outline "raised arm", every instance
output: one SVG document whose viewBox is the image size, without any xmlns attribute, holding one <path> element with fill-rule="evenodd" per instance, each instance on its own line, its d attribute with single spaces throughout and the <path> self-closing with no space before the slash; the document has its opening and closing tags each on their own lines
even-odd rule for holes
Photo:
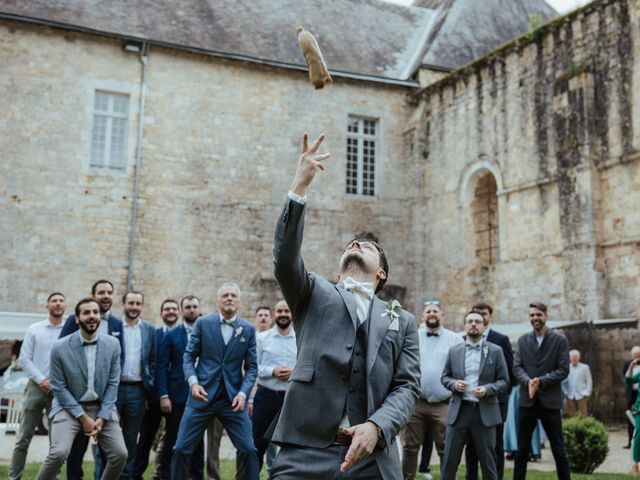
<svg viewBox="0 0 640 480">
<path fill-rule="evenodd" d="M 311 147 L 308 147 L 308 136 L 305 132 L 303 139 L 303 144 L 296 171 L 291 187 L 289 198 L 276 224 L 274 244 L 274 272 L 284 297 L 294 315 L 294 323 L 302 306 L 310 293 L 312 285 L 312 280 L 306 270 L 300 253 L 303 237 L 304 220 L 307 189 L 319 169 L 325 170 L 321 162 L 330 156 L 330 153 L 318 155 L 317 151 L 324 138 L 324 134 L 320 136 Z"/>
</svg>

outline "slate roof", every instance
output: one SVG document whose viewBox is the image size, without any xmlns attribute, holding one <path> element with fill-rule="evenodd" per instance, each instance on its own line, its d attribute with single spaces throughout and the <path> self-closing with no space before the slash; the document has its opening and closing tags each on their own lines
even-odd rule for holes
<svg viewBox="0 0 640 480">
<path fill-rule="evenodd" d="M 281 63 L 306 66 L 295 36 L 295 28 L 300 25 L 315 34 L 330 70 L 402 80 L 408 79 L 412 73 L 409 69 L 420 56 L 434 14 L 432 10 L 397 5 L 375 0 L 110 0 L 0 0 L 0 12 L 91 28 L 100 31 L 128 35 L 141 35 L 149 39 L 168 44 L 195 47 L 209 51 L 234 54 Z"/>
<path fill-rule="evenodd" d="M 112 35 L 141 37 L 153 43 L 197 50 L 205 53 L 301 69 L 307 68 L 295 37 L 295 27 L 301 25 L 315 34 L 332 75 L 356 76 L 418 85 L 412 78 L 421 63 L 443 69 L 454 69 L 488 52 L 498 45 L 528 31 L 528 12 L 556 13 L 541 0 L 421 0 L 424 6 L 438 6 L 437 10 L 417 6 L 407 7 L 373 0 L 0 0 L 0 17 L 48 24 Z"/>
<path fill-rule="evenodd" d="M 437 10 L 437 16 L 424 49 L 423 65 L 444 69 L 453 70 L 463 66 L 485 55 L 501 45 L 526 33 L 530 28 L 530 16 L 539 15 L 544 23 L 557 15 L 556 11 L 543 0 L 441 0 Z"/>
</svg>

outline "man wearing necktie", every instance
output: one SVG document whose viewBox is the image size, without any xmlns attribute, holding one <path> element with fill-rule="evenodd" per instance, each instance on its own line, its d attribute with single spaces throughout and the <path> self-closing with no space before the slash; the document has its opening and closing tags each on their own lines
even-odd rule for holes
<svg viewBox="0 0 640 480">
<path fill-rule="evenodd" d="M 444 315 L 439 301 L 435 300 L 425 301 L 421 319 L 424 323 L 424 328 L 420 328 L 418 332 L 420 353 L 421 379 L 421 393 L 409 422 L 404 433 L 403 464 L 403 474 L 405 480 L 411 480 L 415 478 L 419 448 L 424 444 L 425 434 L 429 429 L 442 465 L 444 455 L 446 424 L 446 418 L 452 393 L 441 384 L 441 377 L 449 351 L 453 346 L 463 343 L 462 337 L 442 326 L 442 322 Z"/>
<path fill-rule="evenodd" d="M 282 409 L 271 439 L 281 446 L 271 471 L 271 478 L 281 480 L 302 479 L 364 478 L 402 479 L 396 436 L 410 416 L 419 393 L 419 356 L 415 317 L 400 308 L 398 301 L 386 304 L 376 296 L 386 281 L 389 270 L 385 254 L 377 242 L 359 237 L 348 243 L 338 265 L 338 284 L 334 285 L 320 276 L 306 270 L 301 254 L 307 188 L 329 154 L 318 155 L 317 150 L 325 136 L 320 136 L 309 149 L 306 133 L 296 172 L 285 206 L 277 222 L 274 247 L 275 276 L 290 310 L 297 341 L 298 357 L 290 377 Z"/>
<path fill-rule="evenodd" d="M 468 439 L 472 441 L 480 463 L 484 480 L 497 480 L 496 460 L 495 456 L 496 426 L 503 421 L 497 397 L 508 389 L 509 383 L 509 376 L 505 359 L 501 348 L 489 342 L 483 341 L 483 335 L 485 328 L 483 315 L 472 310 L 464 316 L 464 325 L 466 336 L 466 342 L 450 348 L 442 377 L 442 384 L 453 393 L 448 412 L 444 461 L 441 468 L 442 480 L 455 480 L 463 449 Z"/>
<path fill-rule="evenodd" d="M 245 480 L 257 480 L 259 475 L 257 452 L 253 442 L 251 424 L 245 404 L 255 382 L 257 373 L 255 325 L 236 314 L 240 303 L 240 289 L 235 283 L 225 283 L 219 288 L 217 296 L 219 313 L 200 318 L 195 324 L 183 358 L 184 373 L 191 390 L 180 424 L 172 461 L 171 480 L 183 480 L 187 478 L 188 463 L 210 422 L 217 417 L 223 425 L 239 454 L 244 454 L 246 458 Z"/>
<path fill-rule="evenodd" d="M 124 468 L 127 457 L 127 452 L 116 409 L 116 400 L 121 371 L 119 342 L 110 336 L 97 334 L 100 318 L 100 306 L 92 297 L 79 301 L 75 308 L 75 318 L 81 330 L 57 341 L 51 351 L 50 382 L 54 397 L 50 415 L 52 420 L 49 452 L 38 473 L 37 480 L 47 480 L 56 478 L 71 449 L 76 434 L 83 432 L 88 437 L 93 437 L 102 448 L 108 461 L 100 480 L 117 480 Z"/>
</svg>

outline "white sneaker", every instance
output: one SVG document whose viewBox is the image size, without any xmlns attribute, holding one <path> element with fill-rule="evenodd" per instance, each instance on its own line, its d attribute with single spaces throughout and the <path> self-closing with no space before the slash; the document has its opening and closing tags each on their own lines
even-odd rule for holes
<svg viewBox="0 0 640 480">
<path fill-rule="evenodd" d="M 419 476 L 427 480 L 433 480 L 433 476 L 429 473 L 423 473 L 422 472 L 418 473 Z"/>
</svg>

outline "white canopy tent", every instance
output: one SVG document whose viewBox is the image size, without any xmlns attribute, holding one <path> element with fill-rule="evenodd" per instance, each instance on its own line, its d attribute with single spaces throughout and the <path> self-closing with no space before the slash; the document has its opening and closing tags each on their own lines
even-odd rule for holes
<svg viewBox="0 0 640 480">
<path fill-rule="evenodd" d="M 47 319 L 49 315 L 45 314 L 24 313 L 18 312 L 0 312 L 0 340 L 22 340 L 24 337 L 29 326 L 34 323 Z"/>
</svg>

